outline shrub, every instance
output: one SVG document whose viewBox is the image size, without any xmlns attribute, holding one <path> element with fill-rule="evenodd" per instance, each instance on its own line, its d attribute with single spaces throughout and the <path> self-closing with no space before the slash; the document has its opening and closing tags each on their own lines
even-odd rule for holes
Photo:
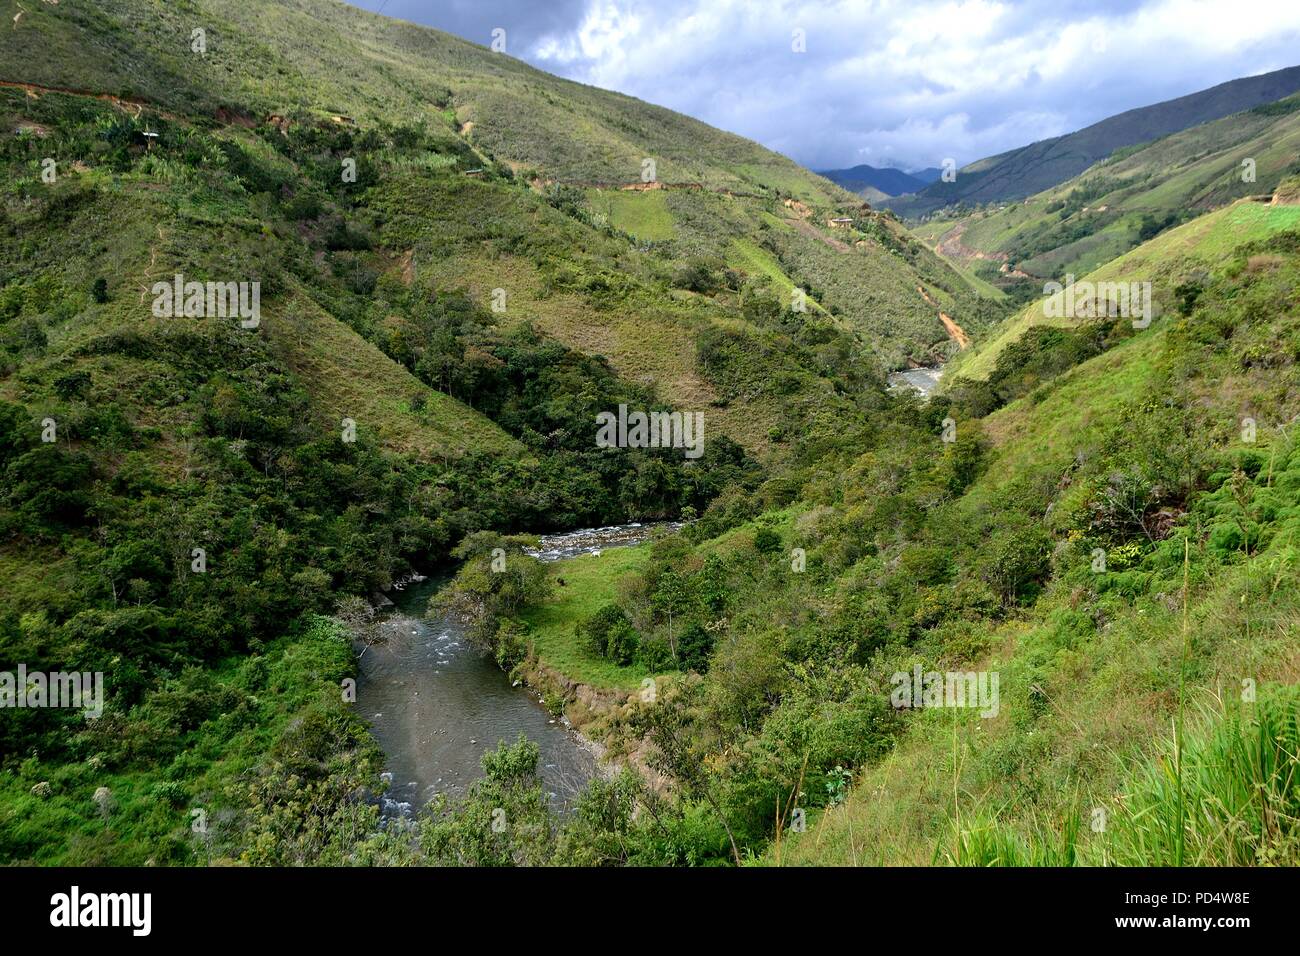
<svg viewBox="0 0 1300 956">
<path fill-rule="evenodd" d="M 782 544 L 779 534 L 770 528 L 763 527 L 756 532 L 754 538 L 754 548 L 761 553 L 769 556 L 781 550 Z"/>
<path fill-rule="evenodd" d="M 989 545 L 990 554 L 984 566 L 985 579 L 1005 605 L 1032 598 L 1037 592 L 1050 570 L 1051 538 L 1038 524 L 1000 532 Z"/>
<path fill-rule="evenodd" d="M 676 638 L 679 666 L 684 670 L 692 670 L 702 674 L 708 671 L 709 659 L 714 643 L 713 635 L 697 622 L 691 622 Z"/>
<path fill-rule="evenodd" d="M 640 641 L 637 633 L 627 616 L 617 605 L 612 603 L 604 606 L 588 619 L 575 627 L 575 632 L 584 645 L 592 654 L 602 657 L 622 666 L 630 665 L 636 657 Z"/>
<path fill-rule="evenodd" d="M 637 661 L 649 671 L 658 672 L 673 670 L 677 665 L 666 637 L 652 636 L 641 640 L 638 648 Z"/>
<path fill-rule="evenodd" d="M 504 670 L 509 670 L 526 658 L 528 653 L 527 626 L 514 619 L 505 619 L 499 624 L 494 643 L 494 654 L 497 664 Z"/>
</svg>

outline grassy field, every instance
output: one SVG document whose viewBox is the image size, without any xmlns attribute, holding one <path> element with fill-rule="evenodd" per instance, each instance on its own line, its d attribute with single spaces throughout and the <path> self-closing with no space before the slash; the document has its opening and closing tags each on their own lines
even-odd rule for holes
<svg viewBox="0 0 1300 956">
<path fill-rule="evenodd" d="M 669 240 L 677 237 L 673 217 L 667 206 L 667 194 L 663 191 L 629 192 L 593 189 L 588 191 L 588 200 L 597 213 L 604 216 L 613 227 L 642 240 Z"/>
<path fill-rule="evenodd" d="M 529 637 L 541 662 L 573 681 L 600 689 L 634 690 L 652 672 L 639 663 L 621 666 L 595 655 L 583 646 L 574 629 L 605 606 L 618 601 L 620 581 L 644 570 L 650 558 L 653 543 L 647 542 L 636 546 L 611 548 L 598 555 L 583 555 L 550 564 L 553 579 L 563 580 L 543 606 L 527 608 L 521 617 L 529 626 Z M 771 529 L 786 535 L 790 534 L 795 518 L 795 511 L 787 509 L 766 514 L 761 525 L 748 523 L 708 541 L 702 548 L 702 553 L 727 557 L 753 548 L 754 535 L 759 527 Z M 658 676 L 670 672 L 653 672 Z"/>
<path fill-rule="evenodd" d="M 529 635 L 540 661 L 575 681 L 598 688 L 634 690 L 650 672 L 637 663 L 623 667 L 598 657 L 583 647 L 574 632 L 575 625 L 586 620 L 617 597 L 619 579 L 643 567 L 649 555 L 650 544 L 613 548 L 596 555 L 584 555 L 553 564 L 554 576 L 564 581 L 564 585 L 556 588 L 553 598 L 542 607 L 529 610 L 523 618 L 531 627 Z"/>
</svg>

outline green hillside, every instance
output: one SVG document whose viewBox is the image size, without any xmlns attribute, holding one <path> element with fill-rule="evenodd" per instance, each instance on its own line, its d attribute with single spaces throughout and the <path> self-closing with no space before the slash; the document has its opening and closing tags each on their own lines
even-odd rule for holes
<svg viewBox="0 0 1300 956">
<path fill-rule="evenodd" d="M 1277 205 L 1245 199 L 1181 225 L 1077 278 L 1075 282 L 1152 282 L 1153 309 L 1157 314 L 1174 306 L 1178 287 L 1190 277 L 1210 266 L 1235 245 L 1300 227 L 1300 205 Z M 1045 326 L 1073 329 L 1096 318 L 1080 301 L 1077 315 L 1068 315 L 1063 308 L 1054 309 L 1052 317 L 1047 315 L 1049 297 L 1042 297 L 1002 324 L 947 366 L 944 374 L 950 382 L 960 378 L 987 380 L 1010 345 L 1020 340 L 1030 328 Z"/>
<path fill-rule="evenodd" d="M 974 162 L 959 170 L 953 182 L 936 181 L 913 195 L 890 201 L 889 206 L 910 219 L 958 204 L 998 203 L 1018 200 L 1055 187 L 1119 151 L 1245 110 L 1263 106 L 1300 91 L 1300 66 L 1238 79 L 1185 96 L 1118 114 L 1076 132 L 1042 141 Z"/>
<path fill-rule="evenodd" d="M 556 79 L 482 47 L 325 0 L 111 0 L 34 4 L 0 32 L 0 668 L 104 673 L 103 711 L 0 707 L 0 863 L 51 865 L 693 865 L 832 863 L 1293 865 L 1300 861 L 1297 598 L 1300 227 L 1295 179 L 1282 179 L 1268 202 L 1238 197 L 1210 126 L 1112 162 L 1161 203 L 1202 195 L 1207 211 L 1098 265 L 1091 279 L 1152 282 L 1154 322 L 1077 312 L 1055 323 L 974 258 L 955 269 L 899 221 L 756 145 L 641 101 Z M 609 762 L 562 815 L 552 808 L 535 744 L 500 742 L 467 790 L 383 819 L 384 756 L 348 689 L 365 651 L 384 639 L 374 609 L 413 572 L 439 576 L 429 609 L 550 711 L 591 736 Z M 597 447 L 595 417 L 620 407 L 703 416 L 702 456 L 667 447 Z M 546 564 L 531 554 L 539 533 L 657 520 L 681 523 L 638 546 Z M 890 688 L 915 669 L 999 677 L 993 712 L 896 700 Z M 1260 147 L 1260 183 L 1287 170 L 1289 144 L 1263 149 L 1293 116 L 1282 107 L 1222 121 Z M 887 370 L 951 359 L 941 395 L 888 388 Z M 1195 141 L 1208 152 L 1169 175 Z"/>
<path fill-rule="evenodd" d="M 664 182 L 699 181 L 714 186 L 791 187 L 808 199 L 828 200 L 827 182 L 753 143 L 662 108 L 546 75 L 515 59 L 440 32 L 375 15 L 331 0 L 289 0 L 282 2 L 108 0 L 104 3 L 32 9 L 3 40 L 5 79 L 137 99 L 180 114 L 217 120 L 292 114 L 303 107 L 318 117 L 343 116 L 362 124 L 384 121 L 423 122 L 449 138 L 471 123 L 470 141 L 504 161 L 532 166 L 558 178 L 631 183 L 640 178 L 642 158 L 656 158 Z M 206 53 L 192 52 L 193 30 L 204 30 Z"/>
<path fill-rule="evenodd" d="M 650 104 L 546 75 L 511 57 L 439 32 L 384 18 L 329 0 L 290 0 L 282 3 L 205 0 L 176 5 L 133 0 L 113 0 L 92 6 L 40 7 L 0 39 L 0 80 L 121 97 L 207 125 L 250 127 L 322 122 L 359 130 L 376 123 L 413 124 L 462 172 L 486 165 L 571 205 L 566 188 L 614 187 L 588 194 L 597 225 L 645 242 L 678 239 L 660 196 L 623 196 L 617 187 L 642 182 L 644 160 L 653 160 L 657 182 L 700 187 L 683 201 L 695 217 L 683 232 L 740 230 L 757 240 L 761 216 L 783 209 L 785 199 L 805 204 L 803 248 L 789 252 L 794 281 L 811 289 L 836 288 L 837 306 L 859 331 L 867 348 L 891 368 L 944 355 L 952 347 L 935 313 L 914 291 L 923 280 L 944 290 L 946 310 L 964 327 L 978 328 L 998 311 L 981 303 L 972 284 L 925 250 L 897 251 L 911 242 L 895 224 L 877 216 L 873 227 L 892 242 L 866 242 L 849 255 L 828 255 L 815 247 L 831 241 L 825 221 L 857 208 L 858 198 L 759 145 Z M 706 195 L 723 195 L 736 211 L 711 223 L 704 213 Z M 670 261 L 691 250 L 684 240 L 658 257 Z M 194 29 L 203 29 L 204 54 L 192 52 Z"/>
<path fill-rule="evenodd" d="M 948 649 L 950 665 L 997 669 L 1002 676 L 1003 714 L 990 721 L 957 711 L 917 713 L 890 756 L 860 773 L 847 800 L 767 860 L 784 864 L 1133 865 L 1270 865 L 1295 860 L 1296 643 L 1300 611 L 1294 597 L 1300 458 L 1293 433 L 1296 348 L 1296 232 L 1290 231 L 1208 258 L 1195 302 L 984 419 L 994 449 L 986 473 L 955 507 L 968 520 L 1013 489 L 1038 488 L 1035 512 L 1052 541 L 1048 581 L 1030 610 L 980 631 L 978 641 Z M 1182 486 L 1165 485 L 1127 532 L 1103 517 L 1127 492 L 1190 465 Z M 1097 573 L 1094 547 L 1103 547 L 1108 561 Z M 1172 522 L 1166 532 L 1150 523 L 1157 514 Z M 1257 422 L 1258 434 L 1242 430 L 1246 419 Z M 1182 761 L 1174 739 L 1185 733 Z"/>
<path fill-rule="evenodd" d="M 1055 187 L 1017 203 L 1004 204 L 917 227 L 917 234 L 955 260 L 993 278 L 1003 262 L 1011 270 L 1042 278 L 1087 273 L 1173 225 L 1246 196 L 1270 196 L 1281 180 L 1300 171 L 1300 97 L 1295 96 L 1192 128 L 1122 152 Z"/>
</svg>

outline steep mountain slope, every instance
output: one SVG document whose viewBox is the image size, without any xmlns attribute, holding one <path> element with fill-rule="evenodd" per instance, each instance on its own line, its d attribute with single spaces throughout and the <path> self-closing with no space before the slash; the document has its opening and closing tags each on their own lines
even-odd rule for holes
<svg viewBox="0 0 1300 956">
<path fill-rule="evenodd" d="M 1175 307 L 1178 286 L 1199 269 L 1209 268 L 1229 247 L 1300 227 L 1300 205 L 1256 200 L 1241 200 L 1168 231 L 1091 272 L 1076 278 L 1076 285 L 1114 283 L 1150 283 L 1155 315 Z M 987 379 L 1009 347 L 1024 336 L 1029 329 L 1040 327 L 1074 328 L 1105 317 L 1095 308 L 1095 296 L 1078 296 L 1073 302 L 1074 314 L 1065 306 L 1064 290 L 1052 296 L 1042 296 L 996 328 L 971 349 L 956 358 L 945 373 L 950 383 L 958 378 Z"/>
<path fill-rule="evenodd" d="M 1121 113 L 1079 131 L 1022 147 L 972 163 L 958 171 L 954 183 L 936 182 L 914 195 L 888 204 L 904 217 L 915 217 L 963 202 L 970 204 L 1017 200 L 1054 187 L 1123 148 L 1142 143 L 1235 113 L 1279 100 L 1300 91 L 1300 66 L 1235 80 L 1179 98 Z"/>
<path fill-rule="evenodd" d="M 671 111 L 547 75 L 521 62 L 444 33 L 382 17 L 330 0 L 288 0 L 284 2 L 216 0 L 168 4 L 137 0 L 110 0 L 102 4 L 33 8 L 2 40 L 4 79 L 143 99 L 163 109 L 194 116 L 289 114 L 303 106 L 320 116 L 341 115 L 363 123 L 421 121 L 450 135 L 468 126 L 473 142 L 505 161 L 536 167 L 559 178 L 632 183 L 640 177 L 642 158 L 655 158 L 663 181 L 696 181 L 736 188 L 788 188 L 806 198 L 829 199 L 825 184 L 799 166 L 754 144 Z M 195 30 L 202 30 L 203 53 L 194 52 Z"/>
<path fill-rule="evenodd" d="M 858 865 L 951 863 L 961 865 L 1264 865 L 1295 860 L 1297 797 L 1295 790 L 1300 612 L 1294 581 L 1300 556 L 1300 452 L 1294 432 L 1300 340 L 1300 233 L 1294 230 L 1247 242 L 1225 210 L 1133 251 L 1161 272 L 1188 269 L 1180 304 L 1148 329 L 1123 334 L 1103 353 L 1077 364 L 982 420 L 992 450 L 986 471 L 955 505 L 957 522 L 978 522 L 990 507 L 1009 508 L 1012 496 L 1033 496 L 1032 520 L 1049 535 L 1044 588 L 1030 609 L 993 626 L 916 649 L 924 670 L 998 672 L 1002 684 L 999 713 L 983 720 L 970 710 L 914 710 L 894 752 L 858 774 L 851 794 L 802 834 L 792 834 L 767 860 L 778 864 Z M 1207 231 L 1193 250 L 1169 241 L 1199 224 Z"/>
<path fill-rule="evenodd" d="M 837 249 L 829 220 L 856 214 L 859 203 L 851 194 L 752 142 L 631 98 L 551 77 L 510 57 L 432 30 L 378 17 L 330 0 L 292 0 L 282 3 L 209 0 L 174 7 L 135 0 L 113 0 L 92 6 L 42 6 L 0 37 L 0 79 L 111 95 L 204 122 L 250 126 L 270 122 L 283 129 L 318 119 L 355 129 L 379 122 L 424 124 L 430 142 L 457 156 L 461 172 L 492 163 L 541 191 L 647 186 L 642 177 L 701 196 L 722 195 L 744 214 L 729 221 L 757 243 L 763 213 L 807 220 L 797 226 L 812 244 Z M 920 247 L 900 256 L 896 247 L 911 243 L 895 222 L 872 216 L 875 235 L 858 235 L 851 255 L 804 254 L 787 264 L 787 281 L 812 290 L 843 288 L 835 307 L 889 368 L 930 360 L 953 347 L 936 312 L 915 289 L 926 284 L 961 325 L 976 328 L 989 318 L 971 283 Z M 911 275 L 883 289 L 857 279 L 862 274 Z M 669 261 L 691 254 L 688 242 L 659 251 Z M 632 364 L 654 365 L 654 355 L 628 356 Z M 645 239 L 667 239 L 666 233 L 628 230 Z M 203 53 L 193 52 L 200 29 Z M 617 214 L 600 222 L 619 227 Z"/>
<path fill-rule="evenodd" d="M 834 170 L 819 170 L 817 174 L 852 192 L 862 195 L 869 189 L 887 196 L 897 196 L 918 191 L 933 181 L 933 177 L 927 179 L 912 175 L 890 167 L 878 168 L 863 164 L 851 168 Z"/>
<path fill-rule="evenodd" d="M 1012 205 L 972 213 L 955 220 L 934 220 L 916 227 L 915 233 L 956 261 L 975 266 L 990 276 L 1004 262 L 1007 270 L 1043 278 L 1088 272 L 1170 226 L 1244 196 L 1270 195 L 1284 177 L 1300 172 L 1300 96 L 1295 96 L 1198 126 L 1116 155 L 1056 187 Z"/>
</svg>

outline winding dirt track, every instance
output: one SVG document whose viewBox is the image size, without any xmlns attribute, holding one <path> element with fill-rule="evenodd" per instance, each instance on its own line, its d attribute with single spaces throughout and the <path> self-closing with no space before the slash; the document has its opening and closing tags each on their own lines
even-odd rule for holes
<svg viewBox="0 0 1300 956">
<path fill-rule="evenodd" d="M 120 107 L 127 105 L 134 106 L 140 109 L 148 108 L 163 115 L 168 115 L 159 110 L 146 100 L 136 98 L 124 97 L 92 91 L 72 88 L 52 87 L 18 81 L 0 80 L 0 87 L 21 89 L 33 94 L 54 93 L 90 98 L 112 103 Z"/>
<path fill-rule="evenodd" d="M 936 253 L 947 258 L 959 260 L 987 260 L 999 262 L 1005 262 L 1010 258 L 1005 252 L 985 252 L 969 248 L 963 244 L 961 240 L 967 226 L 966 222 L 959 222 L 950 230 L 941 237 L 933 249 Z"/>
</svg>

